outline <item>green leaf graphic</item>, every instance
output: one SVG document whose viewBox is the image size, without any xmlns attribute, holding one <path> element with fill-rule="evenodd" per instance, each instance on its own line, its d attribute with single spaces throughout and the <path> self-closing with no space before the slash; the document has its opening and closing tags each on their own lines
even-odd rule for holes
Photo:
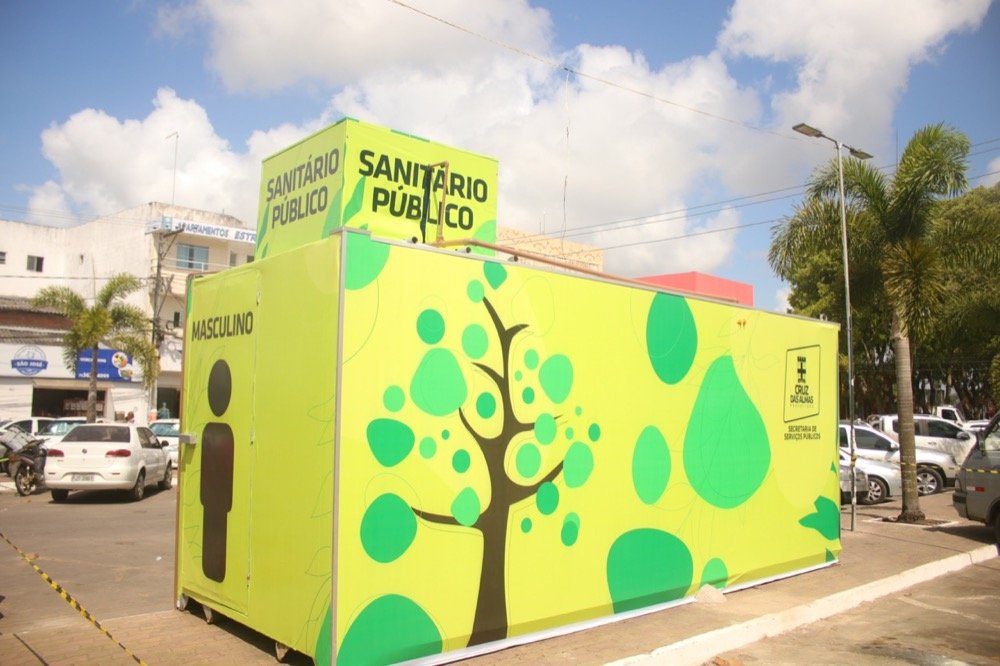
<svg viewBox="0 0 1000 666">
<path fill-rule="evenodd" d="M 817 530 L 825 539 L 834 540 L 838 538 L 840 529 L 840 514 L 839 507 L 833 501 L 826 497 L 818 497 L 814 503 L 816 511 L 800 519 L 799 523 L 807 528 Z"/>
</svg>

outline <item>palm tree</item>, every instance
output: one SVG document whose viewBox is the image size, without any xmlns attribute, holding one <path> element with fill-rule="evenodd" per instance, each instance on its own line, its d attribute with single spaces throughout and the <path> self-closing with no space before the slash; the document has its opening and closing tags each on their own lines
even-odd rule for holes
<svg viewBox="0 0 1000 666">
<path fill-rule="evenodd" d="M 903 501 L 899 522 L 917 522 L 924 519 L 917 493 L 913 408 L 911 335 L 920 335 L 928 313 L 941 303 L 945 296 L 943 275 L 945 267 L 941 238 L 950 232 L 948 225 L 935 218 L 934 211 L 942 197 L 957 195 L 966 188 L 966 160 L 970 141 L 960 131 L 938 124 L 918 129 L 907 145 L 892 178 L 860 159 L 846 159 L 843 164 L 848 213 L 852 294 L 860 295 L 853 305 L 882 302 L 889 312 L 891 348 L 895 367 L 900 453 L 903 476 Z M 838 169 L 836 160 L 819 168 L 808 184 L 806 199 L 773 234 L 768 258 L 772 268 L 796 290 L 795 278 L 802 275 L 802 263 L 809 263 L 814 252 L 828 257 L 839 245 Z"/>
<path fill-rule="evenodd" d="M 129 274 L 116 274 L 109 279 L 97 294 L 92 305 L 88 306 L 85 299 L 68 287 L 52 286 L 42 289 L 33 299 L 34 306 L 52 308 L 70 320 L 71 324 L 63 339 L 63 356 L 67 367 L 75 371 L 79 352 L 90 350 L 91 360 L 86 418 L 88 422 L 96 421 L 97 387 L 97 354 L 100 343 L 125 352 L 138 361 L 143 370 L 143 385 L 148 390 L 153 386 L 159 370 L 156 349 L 150 339 L 148 319 L 140 308 L 124 302 L 124 298 L 141 287 L 139 279 Z"/>
</svg>

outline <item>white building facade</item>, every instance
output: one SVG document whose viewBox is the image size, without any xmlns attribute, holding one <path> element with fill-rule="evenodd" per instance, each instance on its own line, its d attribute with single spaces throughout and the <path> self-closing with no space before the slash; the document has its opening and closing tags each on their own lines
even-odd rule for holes
<svg viewBox="0 0 1000 666">
<path fill-rule="evenodd" d="M 146 422 L 150 408 L 165 406 L 172 416 L 178 416 L 187 278 L 192 275 L 214 272 L 252 261 L 256 236 L 254 228 L 231 216 L 160 203 L 150 203 L 65 229 L 0 219 L 0 418 L 21 417 L 34 414 L 75 415 L 85 406 L 88 379 L 65 366 L 59 331 L 52 328 L 52 316 L 34 311 L 29 300 L 46 286 L 67 286 L 89 301 L 113 274 L 128 273 L 141 279 L 145 288 L 132 294 L 128 300 L 146 312 L 159 341 L 160 371 L 154 396 L 142 389 L 141 370 L 107 350 L 98 358 L 100 412 L 107 418 L 119 418 L 132 411 L 138 422 Z"/>
</svg>

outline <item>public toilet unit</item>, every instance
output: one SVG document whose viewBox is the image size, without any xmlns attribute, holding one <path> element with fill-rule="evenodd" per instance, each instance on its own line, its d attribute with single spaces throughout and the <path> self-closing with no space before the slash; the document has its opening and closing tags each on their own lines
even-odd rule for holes
<svg viewBox="0 0 1000 666">
<path fill-rule="evenodd" d="M 429 246 L 438 229 L 423 212 L 452 200 L 455 225 L 443 224 L 444 239 L 475 238 L 489 242 L 495 226 L 495 161 L 347 119 L 264 162 L 257 262 L 190 281 L 186 327 L 177 549 L 176 595 L 181 606 L 193 600 L 324 664 L 449 660 L 682 603 L 707 584 L 727 591 L 829 565 L 839 556 L 837 325 L 659 291 L 646 286 Z M 420 216 L 388 216 L 380 198 L 390 188 L 423 202 Z M 440 169 L 468 180 L 465 200 L 433 186 Z M 267 193 L 269 179 L 309 162 L 328 179 L 293 177 Z M 327 206 L 283 225 L 291 196 Z M 435 166 L 430 177 L 406 181 L 399 161 Z M 470 209 L 472 227 L 459 226 L 459 205 Z"/>
</svg>

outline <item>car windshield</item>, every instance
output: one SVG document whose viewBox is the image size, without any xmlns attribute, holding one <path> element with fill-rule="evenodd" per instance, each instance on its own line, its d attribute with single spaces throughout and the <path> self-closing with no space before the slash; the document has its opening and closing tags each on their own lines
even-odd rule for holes
<svg viewBox="0 0 1000 666">
<path fill-rule="evenodd" d="M 179 436 L 179 426 L 177 423 L 163 422 L 155 423 L 150 424 L 150 428 L 155 435 L 159 436 Z"/>
<path fill-rule="evenodd" d="M 105 425 L 80 425 L 67 434 L 62 441 L 65 442 L 103 442 L 128 443 L 130 440 L 129 429 L 123 426 Z"/>
<path fill-rule="evenodd" d="M 989 433 L 983 436 L 984 440 L 984 446 L 987 451 L 1000 451 L 1000 421 L 999 421 Z"/>
</svg>

